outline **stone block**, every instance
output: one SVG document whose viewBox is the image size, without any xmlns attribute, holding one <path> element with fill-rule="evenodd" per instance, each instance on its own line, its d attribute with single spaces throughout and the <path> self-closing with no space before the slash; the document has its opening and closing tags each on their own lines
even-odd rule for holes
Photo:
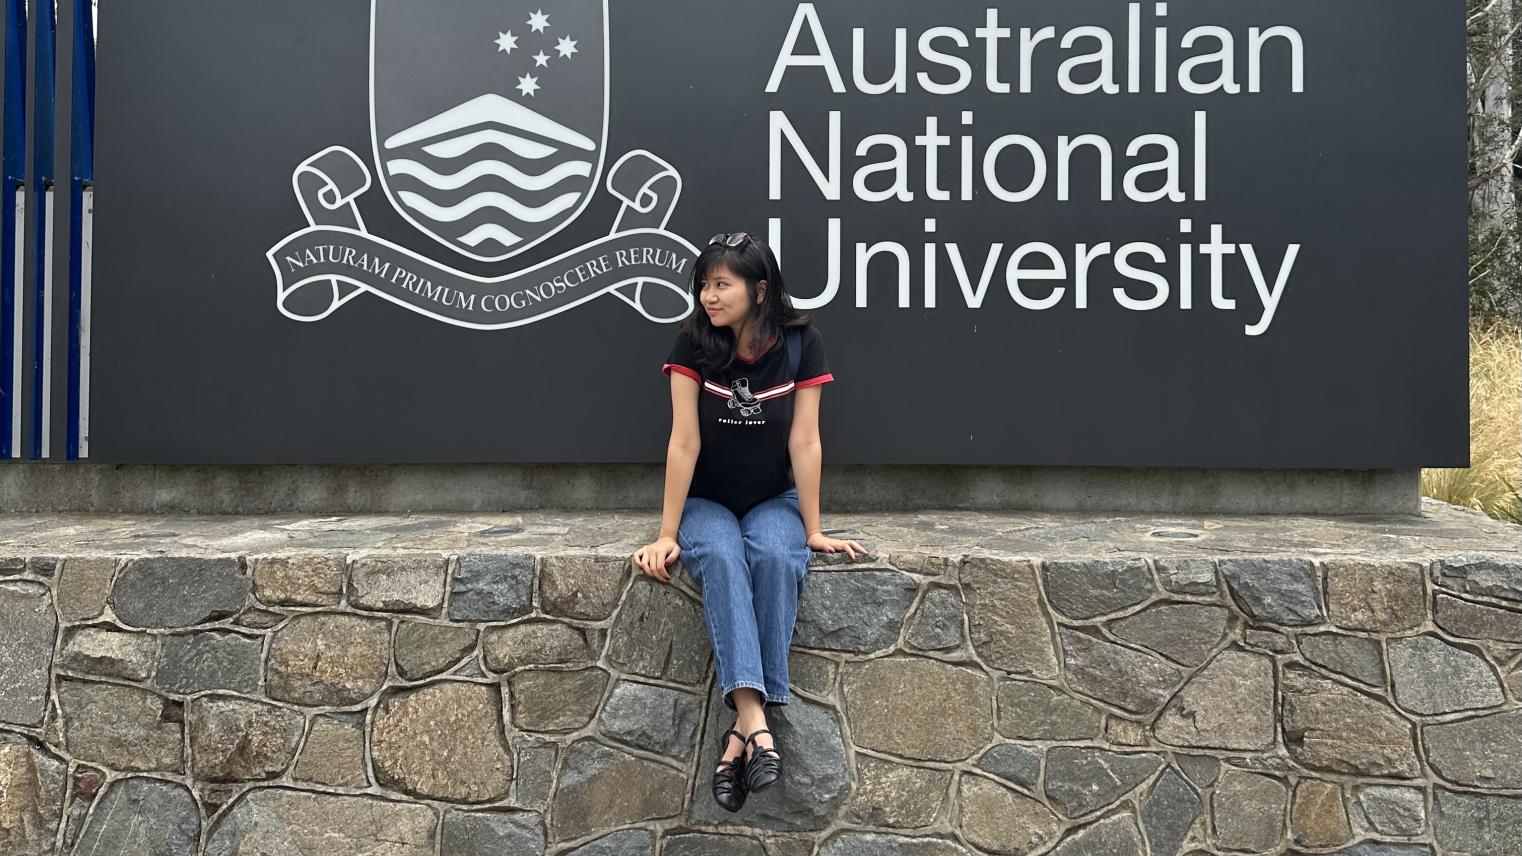
<svg viewBox="0 0 1522 856">
<path fill-rule="evenodd" d="M 856 766 L 859 783 L 844 811 L 848 822 L 868 826 L 906 829 L 930 825 L 938 815 L 945 800 L 952 775 L 951 771 L 922 768 L 865 755 L 857 755 Z"/>
<path fill-rule="evenodd" d="M 42 583 L 21 580 L 0 582 L 0 651 L 0 722 L 35 727 L 43 722 L 49 690 L 49 676 L 58 629 L 51 591 Z"/>
<path fill-rule="evenodd" d="M 1203 596 L 1218 594 L 1219 588 L 1216 572 L 1216 564 L 1213 559 L 1201 557 L 1165 557 L 1157 559 L 1154 563 L 1160 583 L 1168 591 L 1180 594 Z"/>
<path fill-rule="evenodd" d="M 905 640 L 911 647 L 927 651 L 955 649 L 961 645 L 964 637 L 963 627 L 964 613 L 957 589 L 943 586 L 934 586 L 927 589 L 918 607 L 910 618 Z"/>
<path fill-rule="evenodd" d="M 1065 617 L 1077 620 L 1090 619 L 1130 608 L 1147 601 L 1154 593 L 1152 577 L 1145 561 L 1140 559 L 1081 559 L 1077 560 L 1050 560 L 1043 563 L 1042 570 L 1047 598 L 1052 608 Z"/>
<path fill-rule="evenodd" d="M 336 606 L 341 602 L 345 587 L 345 560 L 343 556 L 329 555 L 298 555 L 255 557 L 252 561 L 252 573 L 254 592 L 257 599 L 268 605 L 308 607 Z"/>
<path fill-rule="evenodd" d="M 818 851 L 819 856 L 973 856 L 973 852 L 954 841 L 934 836 L 906 836 L 872 832 L 846 831 L 834 835 L 823 842 Z"/>
<path fill-rule="evenodd" d="M 244 607 L 251 590 L 251 583 L 239 559 L 227 557 L 178 557 L 156 556 L 129 560 L 117 575 L 114 584 L 112 600 L 116 616 L 127 625 L 144 628 L 183 628 L 214 621 L 234 615 Z"/>
<path fill-rule="evenodd" d="M 532 599 L 535 568 L 535 560 L 532 554 L 516 553 L 499 555 L 466 555 L 460 557 L 450 596 L 449 619 L 456 621 L 509 621 L 529 614 L 532 610 Z"/>
<path fill-rule="evenodd" d="M 1056 838 L 1061 829 L 1061 821 L 1037 800 L 991 780 L 964 772 L 960 777 L 958 826 L 968 842 L 981 849 L 1003 854 L 1028 854 L 1043 848 Z"/>
<path fill-rule="evenodd" d="M 294 759 L 302 736 L 303 718 L 299 713 L 268 703 L 227 696 L 203 696 L 192 700 L 187 704 L 191 771 L 196 779 L 209 782 L 237 782 L 273 778 L 282 774 Z"/>
<path fill-rule="evenodd" d="M 1328 604 L 1332 622 L 1340 627 L 1382 633 L 1397 633 L 1416 628 L 1425 620 L 1426 607 L 1423 578 L 1424 566 L 1411 562 L 1373 562 L 1349 560 L 1330 560 L 1325 563 Z"/>
<path fill-rule="evenodd" d="M 999 684 L 997 702 L 997 730 L 1006 737 L 1034 740 L 1080 740 L 1098 737 L 1102 729 L 1102 712 L 1086 702 L 1069 695 L 1058 688 L 1041 683 L 1017 680 L 1005 680 Z"/>
<path fill-rule="evenodd" d="M 394 641 L 397 672 L 404 680 L 414 681 L 433 676 L 445 671 L 457 664 L 468 654 L 473 653 L 476 642 L 476 629 L 466 626 L 427 623 L 419 621 L 404 621 L 398 625 Z"/>
<path fill-rule="evenodd" d="M 482 646 L 486 667 L 495 672 L 506 672 L 526 666 L 539 665 L 577 665 L 590 664 L 598 656 L 597 646 L 589 638 L 589 632 L 557 621 L 543 620 L 526 620 L 502 627 L 489 627 L 484 632 Z"/>
<path fill-rule="evenodd" d="M 1358 775 L 1379 776 L 1416 776 L 1419 772 L 1414 741 L 1414 730 L 1409 722 L 1384 703 L 1300 668 L 1286 668 L 1281 686 L 1282 725 L 1285 743 L 1291 757 L 1308 768 Z"/>
<path fill-rule="evenodd" d="M 826 657 L 805 652 L 795 649 L 789 649 L 789 682 L 792 687 L 823 698 L 833 697 L 840 664 Z"/>
<path fill-rule="evenodd" d="M 1422 740 L 1428 762 L 1436 773 L 1446 781 L 1465 786 L 1488 789 L 1522 789 L 1522 711 L 1513 711 L 1483 715 L 1468 719 L 1422 727 Z"/>
<path fill-rule="evenodd" d="M 1095 699 L 1102 700 L 1134 714 L 1152 716 L 1164 705 L 1186 675 L 1182 670 L 1162 659 L 1113 643 L 1083 632 L 1064 628 L 1059 632 L 1063 653 L 1063 666 L 1068 686 L 1075 691 Z"/>
<path fill-rule="evenodd" d="M 1201 802 L 1200 796 L 1183 777 L 1170 768 L 1165 768 L 1142 798 L 1140 819 L 1151 847 L 1151 856 L 1177 856 L 1198 815 Z"/>
<path fill-rule="evenodd" d="M 313 717 L 307 738 L 292 774 L 294 779 L 333 787 L 361 789 L 367 787 L 369 782 L 365 767 L 365 737 L 362 721 L 352 717 L 327 715 Z"/>
<path fill-rule="evenodd" d="M 489 802 L 507 797 L 512 777 L 512 761 L 502 730 L 502 702 L 496 686 L 459 681 L 444 681 L 413 689 L 385 692 L 371 717 L 371 756 L 378 785 L 420 797 L 466 803 Z"/>
<path fill-rule="evenodd" d="M 665 687 L 628 680 L 620 680 L 614 685 L 602 710 L 598 728 L 605 736 L 660 755 L 685 760 L 692 756 L 702 715 L 702 699 L 695 694 Z"/>
<path fill-rule="evenodd" d="M 1257 621 L 1286 626 L 1302 626 L 1320 623 L 1325 617 L 1316 570 L 1309 560 L 1281 558 L 1227 558 L 1220 561 L 1220 570 L 1232 595 L 1245 613 Z"/>
<path fill-rule="evenodd" d="M 69 632 L 59 659 L 59 668 L 72 672 L 131 681 L 145 681 L 152 675 L 157 661 L 159 641 L 157 637 L 142 633 L 115 630 L 107 627 L 80 627 Z"/>
<path fill-rule="evenodd" d="M 1439 561 L 1434 570 L 1434 581 L 1437 586 L 1459 593 L 1493 598 L 1522 604 L 1522 559 L 1515 555 L 1473 555 L 1448 557 Z"/>
<path fill-rule="evenodd" d="M 1502 795 L 1459 792 L 1438 788 L 1434 790 L 1433 823 L 1436 842 L 1448 852 L 1493 856 L 1522 856 L 1522 797 Z"/>
<path fill-rule="evenodd" d="M 1068 818 L 1078 818 L 1095 813 L 1114 804 L 1130 791 L 1157 772 L 1162 765 L 1161 757 L 1153 753 L 1121 753 L 1091 747 L 1057 746 L 1048 751 L 1044 782 L 1047 799 Z"/>
<path fill-rule="evenodd" d="M 1036 567 L 1031 562 L 969 557 L 962 562 L 959 572 L 972 646 L 988 666 L 1019 675 L 1045 679 L 1058 676 L 1058 658 L 1052 635 L 1052 622 L 1039 588 Z"/>
<path fill-rule="evenodd" d="M 766 856 L 760 840 L 749 836 L 741 835 L 694 832 L 679 832 L 666 835 L 662 840 L 661 849 L 662 856 Z"/>
<path fill-rule="evenodd" d="M 184 713 L 181 704 L 139 688 L 64 678 L 58 681 L 58 698 L 62 713 L 64 738 L 69 753 L 76 759 L 130 772 L 162 771 L 179 772 L 183 770 L 182 748 Z"/>
<path fill-rule="evenodd" d="M 1290 825 L 1292 842 L 1297 846 L 1317 848 L 1336 847 L 1347 843 L 1353 836 L 1344 807 L 1342 791 L 1337 783 L 1310 779 L 1301 779 L 1295 789 L 1291 808 Z"/>
<path fill-rule="evenodd" d="M 860 653 L 869 653 L 890 648 L 898 641 L 907 612 L 915 597 L 916 585 L 912 577 L 896 571 L 839 571 L 810 577 L 799 601 L 793 643 L 808 648 Z"/>
<path fill-rule="evenodd" d="M 519 671 L 506 680 L 511 699 L 510 710 L 514 726 L 525 731 L 544 732 L 569 732 L 582 728 L 593 720 L 609 680 L 608 672 L 594 667 L 577 670 L 534 669 Z"/>
<path fill-rule="evenodd" d="M 1380 646 L 1376 640 L 1365 637 L 1336 633 L 1320 633 L 1299 637 L 1300 653 L 1307 661 L 1379 690 L 1385 686 L 1385 669 Z"/>
<path fill-rule="evenodd" d="M 64 760 L 37 741 L 19 734 L 0 732 L 0 852 L 12 856 L 53 856 L 55 836 L 62 818 L 67 780 L 67 766 Z"/>
<path fill-rule="evenodd" d="M 387 677 L 391 655 L 389 623 L 383 619 L 334 613 L 295 616 L 273 633 L 270 643 L 266 674 L 266 692 L 273 699 L 314 706 L 340 706 L 354 704 L 369 698 L 382 687 Z"/>
<path fill-rule="evenodd" d="M 1276 778 L 1228 767 L 1222 771 L 1212 799 L 1212 818 L 1217 843 L 1221 848 L 1258 853 L 1269 852 L 1281 846 L 1284 838 L 1284 816 L 1289 794 L 1287 784 Z"/>
<path fill-rule="evenodd" d="M 443 605 L 448 567 L 448 558 L 435 555 L 412 556 L 370 556 L 353 559 L 349 583 L 349 603 L 356 608 L 381 611 L 433 614 Z"/>
<path fill-rule="evenodd" d="M 1388 641 L 1387 646 L 1395 702 L 1402 708 L 1422 715 L 1436 715 L 1496 706 L 1504 702 L 1505 698 L 1498 675 L 1478 652 L 1451 644 L 1435 636 L 1423 635 Z"/>
<path fill-rule="evenodd" d="M 846 664 L 843 677 L 843 703 L 856 745 L 902 757 L 941 761 L 956 761 L 968 758 L 992 739 L 993 683 L 984 673 L 924 658 L 891 657 Z M 937 700 L 935 705 L 924 704 L 926 698 Z"/>
<path fill-rule="evenodd" d="M 1204 662 L 1225 636 L 1229 626 L 1229 611 L 1223 607 L 1206 604 L 1180 603 L 1164 603 L 1150 606 L 1132 615 L 1110 622 L 1107 629 L 1118 638 L 1154 651 L 1178 663 L 1188 666 L 1197 666 Z"/>
<path fill-rule="evenodd" d="M 1274 670 L 1271 658 L 1241 650 L 1229 650 L 1222 652 L 1184 685 L 1158 717 L 1153 730 L 1158 740 L 1172 746 L 1203 747 L 1231 750 L 1259 751 L 1272 748 L 1275 737 L 1274 705 Z"/>
<path fill-rule="evenodd" d="M 553 743 L 519 739 L 518 743 L 512 798 L 514 804 L 536 808 L 544 808 L 548 803 L 551 793 L 551 784 L 559 748 Z"/>
<path fill-rule="evenodd" d="M 696 686 L 708 676 L 711 652 L 700 605 L 672 588 L 645 577 L 634 582 L 612 626 L 607 653 L 609 662 L 624 672 Z"/>
<path fill-rule="evenodd" d="M 218 818 L 208 837 L 204 856 L 248 856 L 252 854 L 320 854 L 324 856 L 435 856 L 438 844 L 434 834 L 439 823 L 433 809 L 423 805 L 391 801 L 368 796 L 351 796 L 276 788 L 260 788 L 245 792 Z"/>
<path fill-rule="evenodd" d="M 164 637 L 162 657 L 154 682 L 161 691 L 178 694 L 189 694 L 210 690 L 223 690 L 252 695 L 258 692 L 263 642 L 262 638 L 221 631 L 204 631 Z"/>
<path fill-rule="evenodd" d="M 1505 609 L 1495 606 L 1471 602 L 1440 593 L 1435 596 L 1434 620 L 1438 626 L 1453 636 L 1466 638 L 1492 640 L 1513 643 L 1522 643 L 1522 610 Z"/>
<path fill-rule="evenodd" d="M 1425 794 L 1421 788 L 1390 785 L 1364 785 L 1355 787 L 1349 804 L 1353 815 L 1365 829 L 1381 835 L 1396 836 L 1417 836 L 1425 834 L 1427 823 Z"/>
<path fill-rule="evenodd" d="M 679 771 L 587 739 L 582 739 L 571 744 L 562 754 L 560 772 L 550 811 L 552 840 L 559 841 L 578 838 L 600 830 L 674 817 L 680 813 L 687 777 Z"/>
<path fill-rule="evenodd" d="M 441 826 L 441 853 L 450 856 L 544 856 L 546 849 L 546 836 L 543 818 L 538 812 L 516 810 L 470 811 L 449 810 L 445 812 Z"/>
<path fill-rule="evenodd" d="M 1024 746 L 1012 743 L 999 743 L 989 748 L 977 761 L 978 768 L 1025 788 L 1035 790 L 1038 781 L 1043 752 L 1036 747 Z"/>
<path fill-rule="evenodd" d="M 69 557 L 63 561 L 55 588 L 59 614 L 66 623 L 92 620 L 101 616 L 106 608 L 111 592 L 112 581 L 117 567 L 117 560 L 112 557 Z"/>
<path fill-rule="evenodd" d="M 200 842 L 201 828 L 200 809 L 188 788 L 180 784 L 159 779 L 136 777 L 118 780 L 109 786 L 81 835 L 75 849 L 75 854 L 131 854 L 145 856 L 195 856 Z"/>
<path fill-rule="evenodd" d="M 613 613 L 630 573 L 629 560 L 586 556 L 545 556 L 542 562 L 540 588 L 542 610 L 549 615 L 596 621 L 607 619 Z"/>
</svg>

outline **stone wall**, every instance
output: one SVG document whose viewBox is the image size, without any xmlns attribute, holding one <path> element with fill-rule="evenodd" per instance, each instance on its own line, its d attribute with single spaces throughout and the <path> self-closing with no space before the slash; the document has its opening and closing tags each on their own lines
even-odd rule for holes
<svg viewBox="0 0 1522 856">
<path fill-rule="evenodd" d="M 1370 856 L 1522 854 L 1522 571 L 1515 555 L 1412 562 L 1262 557 L 1022 560 L 893 552 L 857 563 L 819 555 L 804 588 L 791 668 L 795 701 L 772 717 L 787 776 L 732 816 L 717 808 L 707 790 L 728 711 L 717 698 L 697 589 L 683 570 L 666 586 L 633 571 L 623 557 L 542 553 L 0 558 L 0 854 L 281 854 L 497 856 L 504 854 L 826 856 L 936 856 L 1040 853 L 1105 856 L 1307 852 Z"/>
</svg>

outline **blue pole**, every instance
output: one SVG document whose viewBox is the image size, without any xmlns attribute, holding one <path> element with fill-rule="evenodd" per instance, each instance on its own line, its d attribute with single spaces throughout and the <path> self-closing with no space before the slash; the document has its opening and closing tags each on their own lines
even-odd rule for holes
<svg viewBox="0 0 1522 856">
<path fill-rule="evenodd" d="M 49 315 L 50 244 L 48 203 L 55 176 L 54 140 L 55 116 L 55 56 L 56 20 L 53 0 L 37 0 L 33 23 L 36 33 L 33 74 L 36 87 L 33 118 L 33 158 L 31 182 L 34 191 L 33 220 L 35 227 L 35 252 L 33 278 L 32 350 L 30 359 L 33 394 L 28 418 L 31 428 L 27 458 L 42 459 L 46 445 L 45 436 L 51 416 L 49 380 L 45 368 L 49 365 L 51 325 Z"/>
<path fill-rule="evenodd" d="M 25 0 L 5 0 L 3 123 L 0 127 L 0 193 L 0 459 L 9 459 L 19 454 L 19 412 L 21 396 L 17 340 L 23 333 L 14 323 L 22 283 L 18 275 L 18 258 L 23 249 L 16 240 L 17 220 L 16 201 L 24 185 L 25 163 L 25 126 L 27 27 Z"/>
<path fill-rule="evenodd" d="M 70 112 L 71 147 L 70 152 L 69 293 L 69 349 L 66 456 L 70 460 L 79 459 L 81 447 L 80 427 L 81 423 L 83 291 L 83 193 L 93 180 L 94 54 L 94 45 L 91 0 L 73 0 L 72 69 Z"/>
</svg>

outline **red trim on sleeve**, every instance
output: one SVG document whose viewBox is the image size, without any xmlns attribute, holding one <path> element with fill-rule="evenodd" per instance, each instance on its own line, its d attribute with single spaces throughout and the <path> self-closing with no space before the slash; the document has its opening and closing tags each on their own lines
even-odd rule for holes
<svg viewBox="0 0 1522 856">
<path fill-rule="evenodd" d="M 673 369 L 701 383 L 701 377 L 697 372 L 688 367 L 676 364 L 664 363 L 661 371 L 668 376 Z"/>
<path fill-rule="evenodd" d="M 798 381 L 795 385 L 795 390 L 823 384 L 834 381 L 833 374 L 826 374 L 817 377 L 802 381 Z"/>
</svg>

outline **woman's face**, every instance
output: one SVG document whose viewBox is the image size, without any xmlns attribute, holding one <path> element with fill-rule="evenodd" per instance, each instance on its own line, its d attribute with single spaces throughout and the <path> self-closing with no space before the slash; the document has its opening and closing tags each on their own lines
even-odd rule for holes
<svg viewBox="0 0 1522 856">
<path fill-rule="evenodd" d="M 716 327 L 728 327 L 738 332 L 748 316 L 752 306 L 745 280 L 723 265 L 714 265 L 701 284 L 699 299 L 702 309 L 707 312 L 711 323 Z"/>
</svg>

